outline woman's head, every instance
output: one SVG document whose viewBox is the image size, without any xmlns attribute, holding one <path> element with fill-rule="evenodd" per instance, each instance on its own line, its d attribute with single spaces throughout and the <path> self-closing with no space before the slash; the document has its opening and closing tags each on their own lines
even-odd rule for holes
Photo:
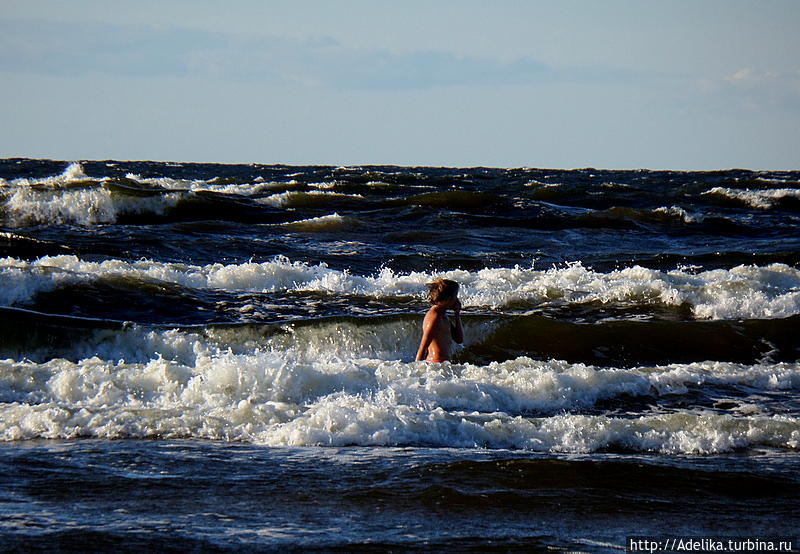
<svg viewBox="0 0 800 554">
<path fill-rule="evenodd" d="M 456 298 L 459 290 L 459 285 L 457 282 L 447 279 L 435 279 L 433 282 L 426 284 L 429 290 L 428 295 L 431 304 L 436 304 L 448 301 Z"/>
</svg>

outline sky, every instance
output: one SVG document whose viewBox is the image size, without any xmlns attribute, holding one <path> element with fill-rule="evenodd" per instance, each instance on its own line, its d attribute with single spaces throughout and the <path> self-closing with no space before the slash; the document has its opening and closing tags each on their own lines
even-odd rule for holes
<svg viewBox="0 0 800 554">
<path fill-rule="evenodd" d="M 0 0 L 0 157 L 190 161 L 252 163 L 363 165 L 369 164 L 569 168 L 582 167 L 698 170 L 731 168 L 799 169 L 800 161 L 800 0 L 708 0 L 414 1 L 269 1 L 139 0 L 135 2 Z"/>
</svg>

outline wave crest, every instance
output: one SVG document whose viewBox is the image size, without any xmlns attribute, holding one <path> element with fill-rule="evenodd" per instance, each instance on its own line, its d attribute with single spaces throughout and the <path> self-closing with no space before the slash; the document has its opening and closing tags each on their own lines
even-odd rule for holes
<svg viewBox="0 0 800 554">
<path fill-rule="evenodd" d="M 167 263 L 146 260 L 131 262 L 120 260 L 88 262 L 71 255 L 45 256 L 32 262 L 11 258 L 0 259 L 0 273 L 7 284 L 0 293 L 0 305 L 23 305 L 41 291 L 112 276 L 161 281 L 195 289 L 209 289 L 232 292 L 257 292 L 300 291 L 387 298 L 421 297 L 426 283 L 439 276 L 457 280 L 461 285 L 461 295 L 464 305 L 492 309 L 521 305 L 529 308 L 552 302 L 569 304 L 617 302 L 648 305 L 690 306 L 695 317 L 706 319 L 751 319 L 782 318 L 800 313 L 800 270 L 778 263 L 765 266 L 743 266 L 699 272 L 682 269 L 663 271 L 636 266 L 604 273 L 594 271 L 577 263 L 565 267 L 542 270 L 521 267 L 485 269 L 474 272 L 459 270 L 437 273 L 418 272 L 398 273 L 388 268 L 368 277 L 334 269 L 324 264 L 311 265 L 282 257 L 259 263 L 194 265 Z M 315 227 L 339 223 L 334 219 L 312 222 Z"/>
<path fill-rule="evenodd" d="M 800 189 L 791 189 L 787 188 L 777 189 L 753 190 L 749 189 L 738 189 L 722 187 L 715 187 L 701 194 L 715 196 L 728 200 L 732 200 L 750 207 L 760 209 L 769 209 L 780 205 L 786 201 L 800 201 Z"/>
<path fill-rule="evenodd" d="M 108 361 L 95 357 L 73 362 L 59 358 L 43 363 L 0 361 L 0 437 L 4 440 L 87 437 L 118 438 L 203 438 L 247 441 L 271 445 L 374 445 L 518 448 L 540 451 L 585 452 L 612 449 L 674 453 L 715 453 L 760 446 L 784 449 L 800 449 L 800 419 L 763 413 L 757 403 L 742 401 L 738 407 L 723 414 L 709 409 L 668 413 L 645 413 L 637 416 L 579 413 L 607 398 L 624 403 L 624 398 L 642 396 L 655 400 L 681 396 L 701 385 L 761 387 L 765 390 L 797 390 L 800 385 L 799 364 L 745 365 L 710 362 L 623 370 L 521 358 L 487 366 L 415 363 L 369 359 L 312 362 L 267 349 L 241 354 L 195 348 L 193 360 L 176 361 L 160 357 L 137 363 Z M 174 334 L 165 342 L 187 340 Z"/>
</svg>

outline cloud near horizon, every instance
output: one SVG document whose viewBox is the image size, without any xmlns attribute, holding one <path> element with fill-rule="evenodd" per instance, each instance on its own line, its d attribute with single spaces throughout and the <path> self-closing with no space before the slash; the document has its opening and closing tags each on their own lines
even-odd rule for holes
<svg viewBox="0 0 800 554">
<path fill-rule="evenodd" d="M 796 111 L 800 110 L 800 70 L 778 72 L 761 70 L 750 67 L 742 67 L 731 73 L 714 78 L 702 79 L 699 84 L 700 89 L 711 97 L 726 98 L 736 103 L 742 109 L 749 111 L 755 111 L 775 107 L 786 110 Z"/>
<path fill-rule="evenodd" d="M 785 72 L 759 71 L 749 67 L 742 68 L 722 79 L 733 86 L 748 87 L 761 87 L 778 88 L 783 89 L 787 92 L 793 92 L 800 95 L 800 70 L 796 70 L 791 72 Z"/>
<path fill-rule="evenodd" d="M 634 73 L 610 68 L 554 68 L 529 56 L 507 61 L 456 55 L 445 51 L 421 51 L 398 53 L 380 49 L 355 49 L 330 38 L 303 41 L 282 38 L 244 37 L 218 32 L 209 32 L 183 29 L 86 23 L 66 25 L 43 21 L 0 19 L 0 70 L 14 73 L 65 76 L 100 74 L 142 77 L 174 76 L 181 77 L 194 76 L 278 85 L 369 90 L 406 90 L 453 86 L 525 85 L 564 81 L 593 82 L 626 81 L 635 77 Z"/>
</svg>

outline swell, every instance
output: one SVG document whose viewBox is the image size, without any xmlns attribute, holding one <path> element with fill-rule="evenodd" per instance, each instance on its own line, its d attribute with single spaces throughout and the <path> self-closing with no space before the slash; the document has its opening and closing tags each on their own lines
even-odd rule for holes
<svg viewBox="0 0 800 554">
<path fill-rule="evenodd" d="M 0 257 L 11 257 L 31 261 L 40 257 L 67 254 L 75 254 L 73 248 L 53 241 L 30 237 L 15 233 L 9 232 L 0 232 Z"/>
<path fill-rule="evenodd" d="M 464 316 L 465 343 L 456 353 L 455 362 L 482 365 L 525 357 L 537 360 L 563 360 L 567 362 L 618 368 L 699 362 L 710 360 L 746 364 L 800 361 L 800 347 L 795 339 L 800 316 L 767 320 L 717 321 L 616 320 L 582 323 L 538 315 L 512 316 Z M 181 332 L 208 347 L 244 352 L 268 347 L 289 356 L 310 359 L 365 357 L 389 360 L 413 360 L 420 332 L 421 316 L 408 314 L 381 316 L 334 316 L 311 319 L 297 315 L 288 322 L 190 325 L 135 325 L 110 318 L 92 318 L 49 314 L 15 308 L 0 308 L 0 326 L 4 339 L 0 349 L 0 355 L 17 359 L 45 360 L 54 356 L 74 360 L 105 350 L 111 359 L 129 359 L 133 352 L 139 352 L 134 359 L 148 356 L 143 335 L 162 336 L 171 332 Z M 114 354 L 113 347 L 122 348 Z"/>
<path fill-rule="evenodd" d="M 436 496 L 453 508 L 475 510 L 513 506 L 540 507 L 554 491 L 565 491 L 557 497 L 560 502 L 569 499 L 571 507 L 600 512 L 610 508 L 631 513 L 656 512 L 663 507 L 652 503 L 653 499 L 691 505 L 697 502 L 706 505 L 711 498 L 724 509 L 725 502 L 786 502 L 800 492 L 800 483 L 791 474 L 765 475 L 745 470 L 733 471 L 715 471 L 684 467 L 615 461 L 567 460 L 514 458 L 494 461 L 461 461 L 426 465 L 408 470 L 391 479 L 385 486 L 350 495 L 363 501 L 383 495 L 404 503 L 422 502 L 430 503 Z M 393 486 L 398 493 L 390 493 Z"/>
<path fill-rule="evenodd" d="M 512 359 L 518 356 L 528 356 L 538 359 L 559 359 L 572 362 L 623 367 L 651 364 L 680 363 L 708 360 L 753 363 L 766 358 L 776 361 L 794 361 L 800 359 L 800 347 L 796 340 L 796 330 L 800 324 L 800 315 L 783 319 L 731 321 L 609 321 L 594 323 L 578 323 L 534 315 L 506 319 L 480 341 L 469 345 L 459 355 L 460 360 L 482 363 Z"/>
</svg>

